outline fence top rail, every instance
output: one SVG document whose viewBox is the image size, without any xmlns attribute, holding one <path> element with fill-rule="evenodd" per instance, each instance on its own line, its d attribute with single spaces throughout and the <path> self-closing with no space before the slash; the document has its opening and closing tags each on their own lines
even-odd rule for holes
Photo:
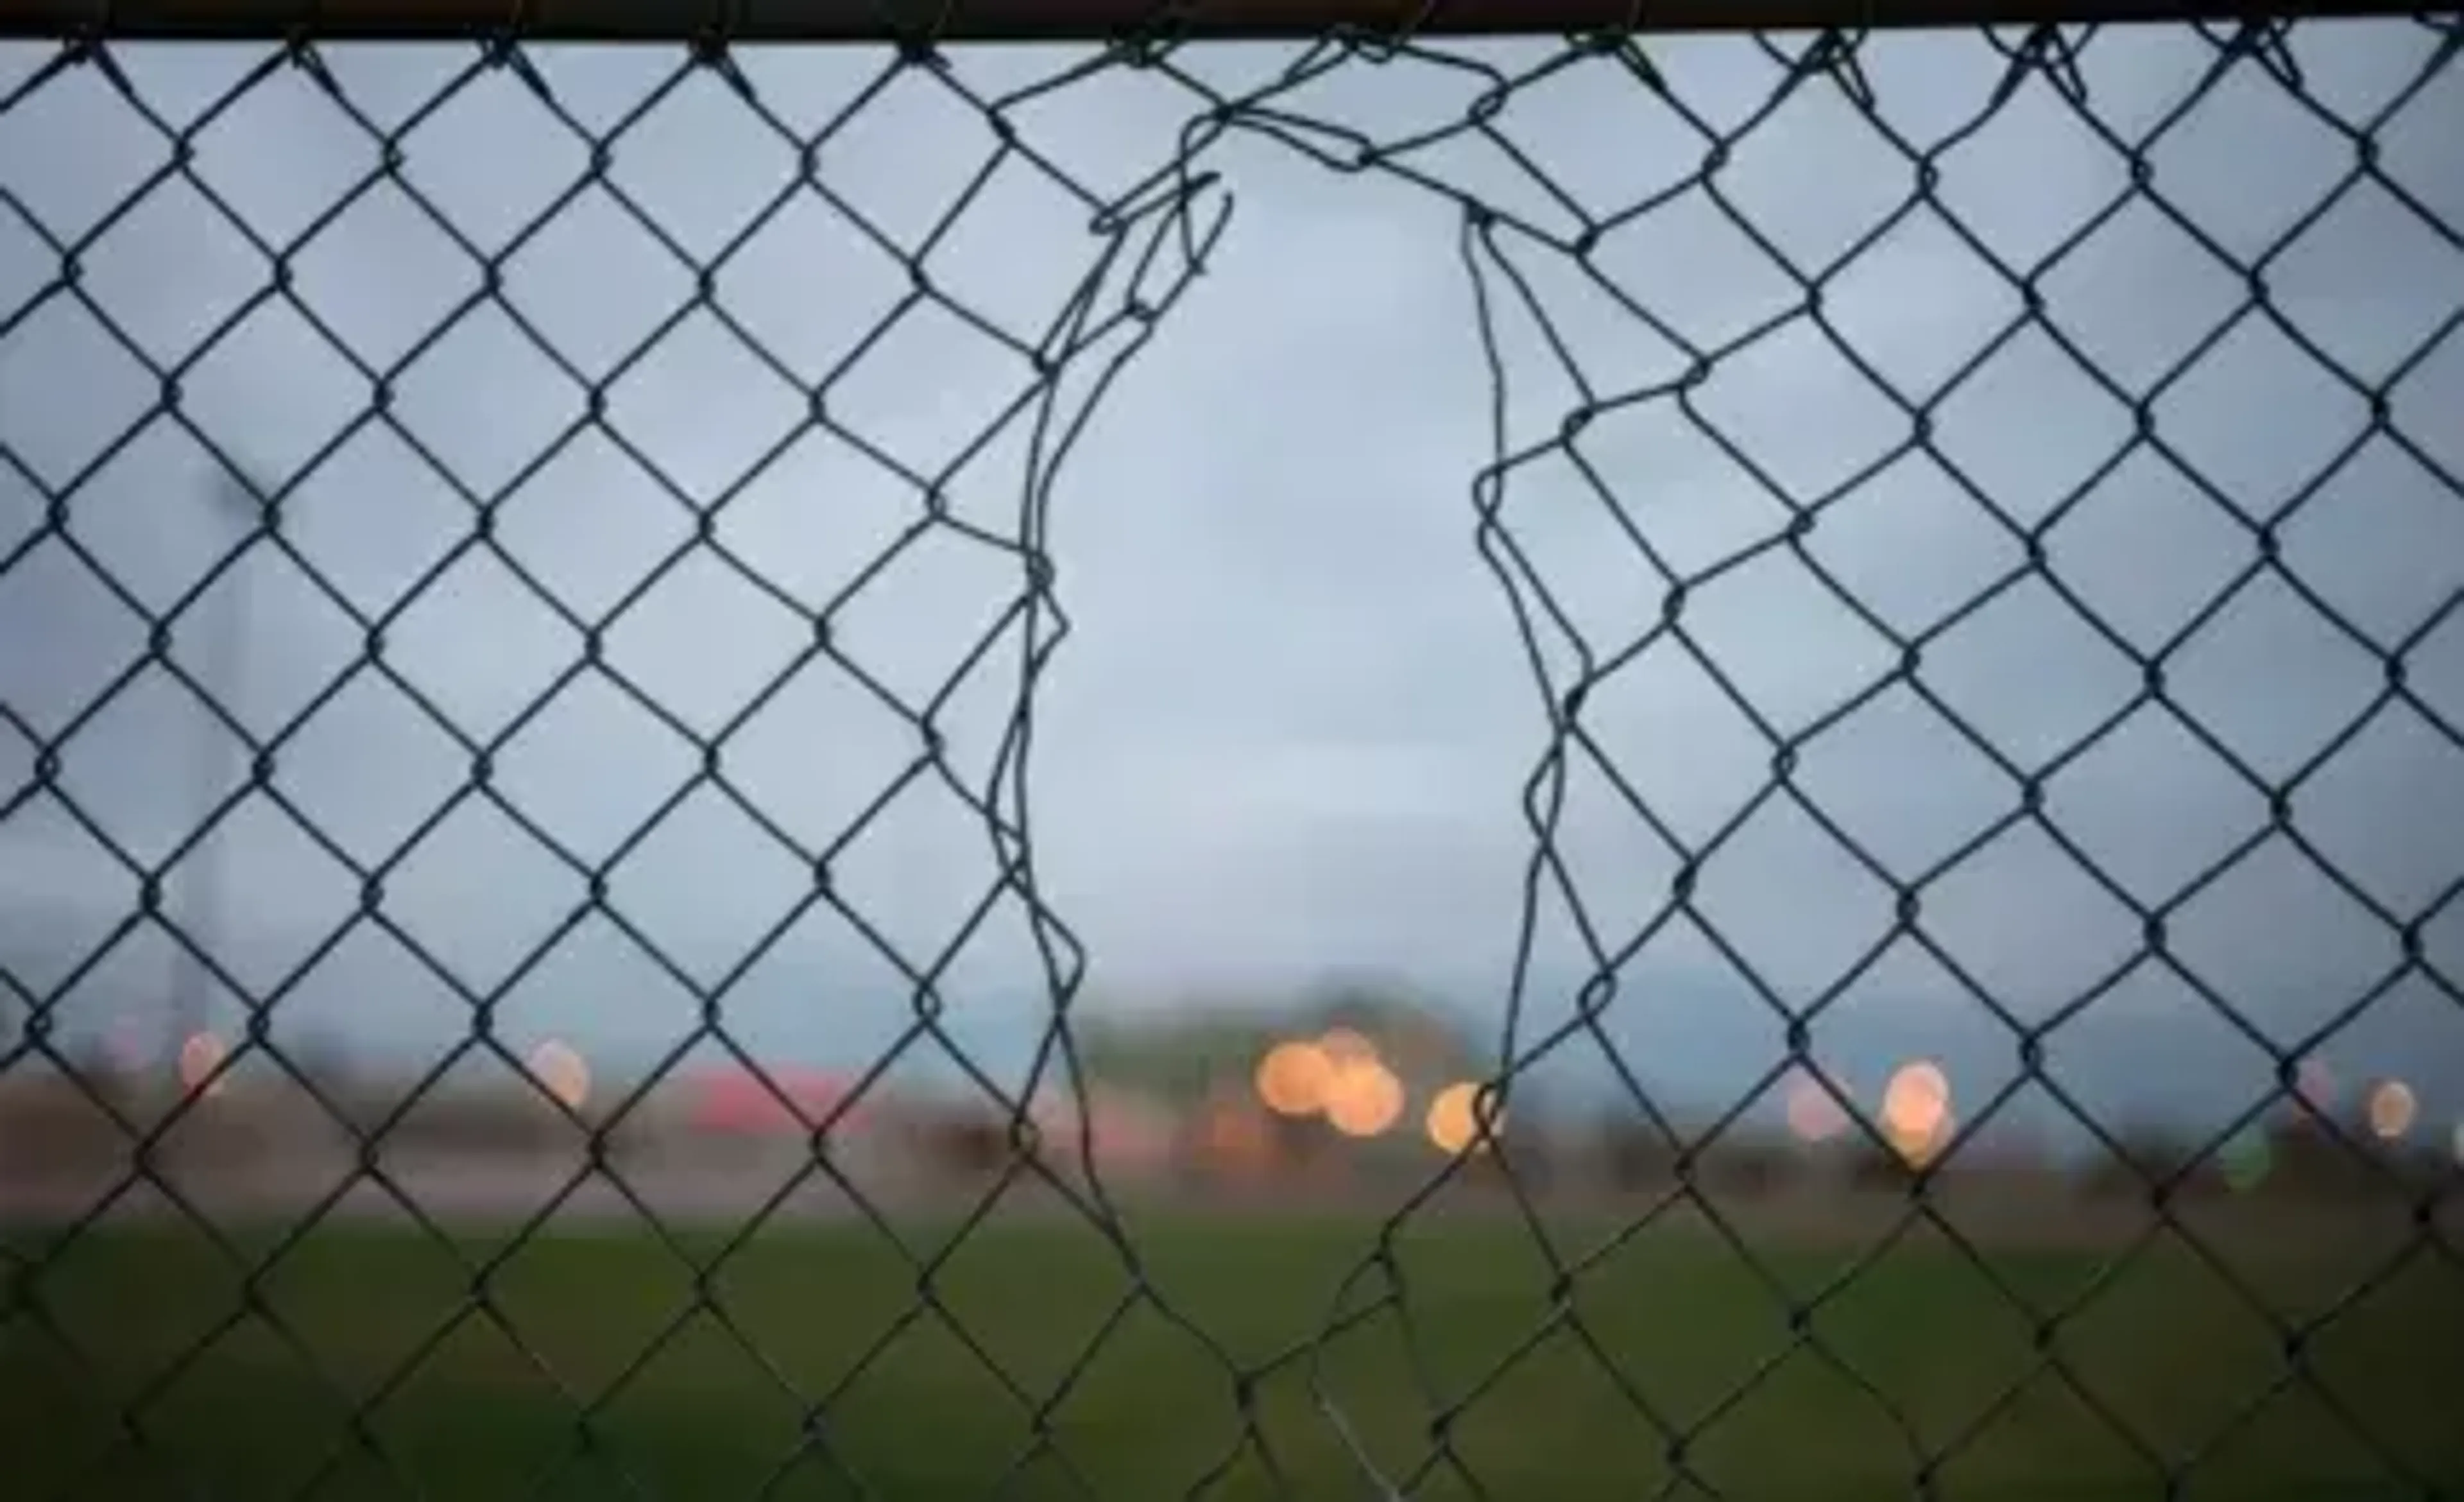
<svg viewBox="0 0 2464 1502">
<path fill-rule="evenodd" d="M 2083 23 L 2185 22 L 2403 15 L 2419 9 L 2387 0 L 2284 0 L 2261 6 L 2240 0 L 0 0 L 0 37 L 99 35 L 141 39 L 248 39 L 298 35 L 349 40 L 429 40 L 515 34 L 542 41 L 676 41 L 715 34 L 745 42 L 1060 41 L 1151 35 L 1221 40 L 1303 38 L 1348 31 L 1369 36 L 1512 34 L 1633 32 L 1806 31 Z"/>
</svg>

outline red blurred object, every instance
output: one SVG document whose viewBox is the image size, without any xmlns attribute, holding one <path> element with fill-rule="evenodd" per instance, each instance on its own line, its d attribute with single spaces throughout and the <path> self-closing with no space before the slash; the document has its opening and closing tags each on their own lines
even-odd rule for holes
<svg viewBox="0 0 2464 1502">
<path fill-rule="evenodd" d="M 838 1112 L 852 1091 L 854 1077 L 844 1073 L 791 1067 L 766 1068 L 760 1075 L 739 1067 L 704 1071 L 690 1078 L 690 1118 L 695 1129 L 753 1136 L 802 1136 Z M 864 1127 L 871 1112 L 861 1102 L 837 1118 L 833 1131 Z"/>
</svg>

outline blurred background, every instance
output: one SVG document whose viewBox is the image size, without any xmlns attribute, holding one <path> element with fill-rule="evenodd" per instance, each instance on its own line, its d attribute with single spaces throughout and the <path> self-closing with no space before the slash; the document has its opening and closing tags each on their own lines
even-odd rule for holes
<svg viewBox="0 0 2464 1502">
<path fill-rule="evenodd" d="M 162 1159 L 310 1199 L 379 1155 L 546 1155 L 547 1168 L 468 1182 L 527 1204 L 588 1161 L 586 1127 L 623 1162 L 781 1154 L 740 1190 L 765 1194 L 811 1139 L 916 1176 L 993 1163 L 1023 1121 L 1136 1178 L 1317 1185 L 1428 1171 L 1468 1142 L 1469 1087 L 1511 1072 L 1499 1136 L 1594 1186 L 1649 1179 L 1705 1130 L 1754 1184 L 1955 1157 L 2095 1178 L 2114 1143 L 2249 1184 L 2291 1173 L 2305 1120 L 2423 1173 L 2464 1149 L 2464 930 L 2455 830 L 2464 828 L 2464 508 L 2457 505 L 2464 97 L 2403 26 L 2307 30 L 2299 90 L 2186 29 L 2110 35 L 2080 57 L 2089 108 L 1964 34 L 1909 36 L 1875 53 L 1870 109 L 1745 37 L 1655 42 L 1683 110 L 1604 59 L 1515 89 L 1493 132 L 1452 131 L 1396 158 L 1511 217 L 1474 298 L 1456 203 L 1395 173 L 1337 174 L 1264 130 L 1208 140 L 1187 224 L 1145 210 L 1193 101 L 1276 79 L 1296 49 L 1228 46 L 1037 91 L 1067 60 L 1040 48 L 975 49 L 939 73 L 848 50 L 751 50 L 721 71 L 651 50 L 534 48 L 515 67 L 456 46 L 121 48 L 108 69 L 18 44 L 0 54 L 0 985 L 16 1028 L 0 1086 L 5 1203 L 96 1193 L 112 1142 L 186 1100 Z M 1486 74 L 1432 67 L 1342 69 L 1275 96 L 1375 142 L 1460 119 Z M 1032 658 L 1034 885 L 1023 890 L 985 814 L 1005 809 Z M 1639 204 L 1582 273 L 1538 239 Z M 1584 679 L 1581 742 L 1551 771 L 1548 696 Z M 1498 40 L 1464 53 L 1503 76 L 1557 46 Z M 1556 802 L 1535 867 L 1534 766 Z M 1706 142 L 1753 122 L 1701 182 Z M 2367 173 L 2337 121 L 2370 121 Z M 1081 371 L 1131 360 L 1100 401 Z M 1064 1001 L 1084 1074 L 1053 1046 Z"/>
<path fill-rule="evenodd" d="M 1881 34 L 1128 48 L 0 43 L 0 1444 L 15 1496 L 1588 1497 L 2352 1502 L 2457 1494 L 2464 1107 L 2464 82 L 2453 20 Z"/>
</svg>

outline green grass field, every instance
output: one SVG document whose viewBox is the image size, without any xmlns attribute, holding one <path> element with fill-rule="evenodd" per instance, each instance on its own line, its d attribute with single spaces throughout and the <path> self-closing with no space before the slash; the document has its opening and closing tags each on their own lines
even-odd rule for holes
<svg viewBox="0 0 2464 1502">
<path fill-rule="evenodd" d="M 399 1495 L 343 1420 L 439 1331 L 449 1332 L 368 1411 L 363 1431 L 429 1496 L 625 1496 L 624 1473 L 658 1495 L 887 1496 L 1022 1496 L 1175 1497 L 1222 1466 L 1213 1496 L 1375 1497 L 1319 1403 L 1332 1403 L 1386 1472 L 1426 1497 L 1632 1498 L 1649 1495 L 1862 1499 L 1911 1495 L 1919 1468 L 2021 1381 L 2024 1392 L 1940 1462 L 1938 1495 L 2000 1501 L 2158 1498 L 2162 1466 L 2204 1450 L 2184 1493 L 2191 1498 L 2375 1499 L 2464 1486 L 2464 1274 L 2433 1252 L 2417 1255 L 2307 1342 L 2299 1365 L 2370 1432 L 2365 1441 L 2313 1388 L 2297 1385 L 2245 1414 L 2289 1369 L 2267 1321 L 2179 1246 L 2114 1273 L 2039 1357 L 2036 1324 L 1946 1244 L 1909 1240 L 1817 1310 L 1793 1346 L 1783 1298 L 1700 1229 L 1650 1234 L 1591 1267 L 1558 1306 L 1529 1233 L 1502 1221 L 1450 1221 L 1410 1232 L 1398 1251 L 1409 1326 L 1389 1310 L 1296 1359 L 1367 1243 L 1362 1224 L 1180 1219 L 1139 1230 L 1154 1288 L 1221 1345 L 1221 1355 L 1143 1302 L 1106 1328 L 1128 1284 L 1106 1247 L 1084 1227 L 1021 1221 L 977 1231 L 935 1276 L 933 1314 L 897 1252 L 866 1228 L 818 1226 L 766 1232 L 707 1279 L 707 1298 L 761 1350 L 776 1379 L 705 1312 L 639 1359 L 696 1301 L 695 1275 L 646 1233 L 565 1234 L 528 1242 L 493 1271 L 483 1310 L 450 1253 L 411 1232 L 367 1226 L 318 1231 L 262 1279 L 255 1295 L 316 1353 L 319 1379 L 259 1319 L 238 1322 L 171 1381 L 165 1364 L 246 1303 L 238 1275 L 194 1237 L 118 1228 L 80 1243 L 17 1293 L 0 1336 L 0 1428 L 13 1498 L 288 1495 L 328 1465 L 320 1496 Z M 2252 1292 L 2292 1320 L 2336 1304 L 2377 1258 L 2302 1241 L 2232 1249 Z M 2035 1299 L 2061 1300 L 2102 1273 L 2101 1255 L 1997 1255 L 1995 1271 Z M 1849 1253 L 1800 1248 L 1769 1252 L 1771 1272 L 1801 1291 L 1820 1286 Z M 1637 1398 L 1692 1435 L 1680 1475 Z M 152 1384 L 137 1417 L 146 1442 L 109 1458 L 126 1399 Z M 1256 1371 L 1253 1425 L 1243 1423 L 1233 1368 Z M 818 1429 L 781 1383 L 829 1403 Z M 811 1434 L 848 1469 L 795 1454 Z M 2138 1436 L 2125 1440 L 2060 1374 Z M 2412 1469 L 2407 1487 L 2371 1446 Z M 1034 1445 L 1039 1402 L 1051 1445 Z M 51 1326 L 85 1353 L 64 1357 Z"/>
</svg>

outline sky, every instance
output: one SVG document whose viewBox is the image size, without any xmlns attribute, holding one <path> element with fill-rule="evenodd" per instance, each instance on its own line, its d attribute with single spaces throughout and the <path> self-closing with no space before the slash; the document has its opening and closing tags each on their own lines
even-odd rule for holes
<svg viewBox="0 0 2464 1502">
<path fill-rule="evenodd" d="M 979 808 L 1056 600 L 1068 630 L 1034 675 L 1029 798 L 1035 890 L 1086 957 L 1081 1005 L 1119 1012 L 1269 1001 L 1347 974 L 1408 984 L 1570 1091 L 1608 1085 L 1598 1039 L 1550 1041 L 1613 971 L 1600 1034 L 1657 1094 L 1714 1110 L 1753 1087 L 1786 1049 L 1779 1007 L 1814 1005 L 1810 1057 L 1868 1094 L 1898 1057 L 1933 1052 L 1974 1101 L 2019 1069 L 2013 1031 L 2092 999 L 2047 1040 L 2051 1074 L 2095 1110 L 2227 1120 L 2268 1088 L 2274 1062 L 2221 1008 L 2288 1049 L 2375 996 L 2320 1052 L 2342 1078 L 2402 1072 L 2439 1120 L 2464 1100 L 2464 76 L 2413 23 L 2302 25 L 2288 75 L 2184 29 L 2103 31 L 2077 57 L 2084 97 L 2009 61 L 1984 34 L 1882 35 L 1860 55 L 1870 114 L 1832 74 L 1780 88 L 1801 38 L 1661 38 L 1642 49 L 1664 93 L 1606 55 L 1500 86 L 1563 53 L 1552 41 L 1472 42 L 1326 68 L 1301 46 L 1195 46 L 1141 70 L 1073 48 L 954 48 L 938 73 L 859 49 L 745 50 L 734 82 L 666 49 L 528 48 L 528 77 L 457 46 L 326 48 L 322 77 L 251 46 L 116 48 L 120 78 L 12 43 L 0 59 L 0 962 L 64 1035 L 168 1027 L 173 947 L 135 914 L 141 880 L 84 826 L 155 863 L 248 778 L 249 756 L 146 652 L 145 613 L 184 607 L 170 652 L 270 753 L 270 796 L 242 799 L 166 885 L 278 1045 L 418 1062 L 487 1021 L 513 1046 L 564 1036 L 620 1071 L 672 1050 L 719 986 L 718 1016 L 757 1056 L 865 1065 L 913 1022 L 914 973 L 936 965 L 942 1029 L 1001 1078 L 1020 1078 L 1053 985 Z M 1537 813 L 1554 799 L 1553 865 L 1525 910 Z M 917 774 L 928 705 L 951 776 Z M 2291 831 L 2268 834 L 2269 785 L 2290 783 Z M 231 471 L 275 497 L 278 542 Z M 1579 681 L 1578 738 L 1551 722 Z"/>
</svg>

